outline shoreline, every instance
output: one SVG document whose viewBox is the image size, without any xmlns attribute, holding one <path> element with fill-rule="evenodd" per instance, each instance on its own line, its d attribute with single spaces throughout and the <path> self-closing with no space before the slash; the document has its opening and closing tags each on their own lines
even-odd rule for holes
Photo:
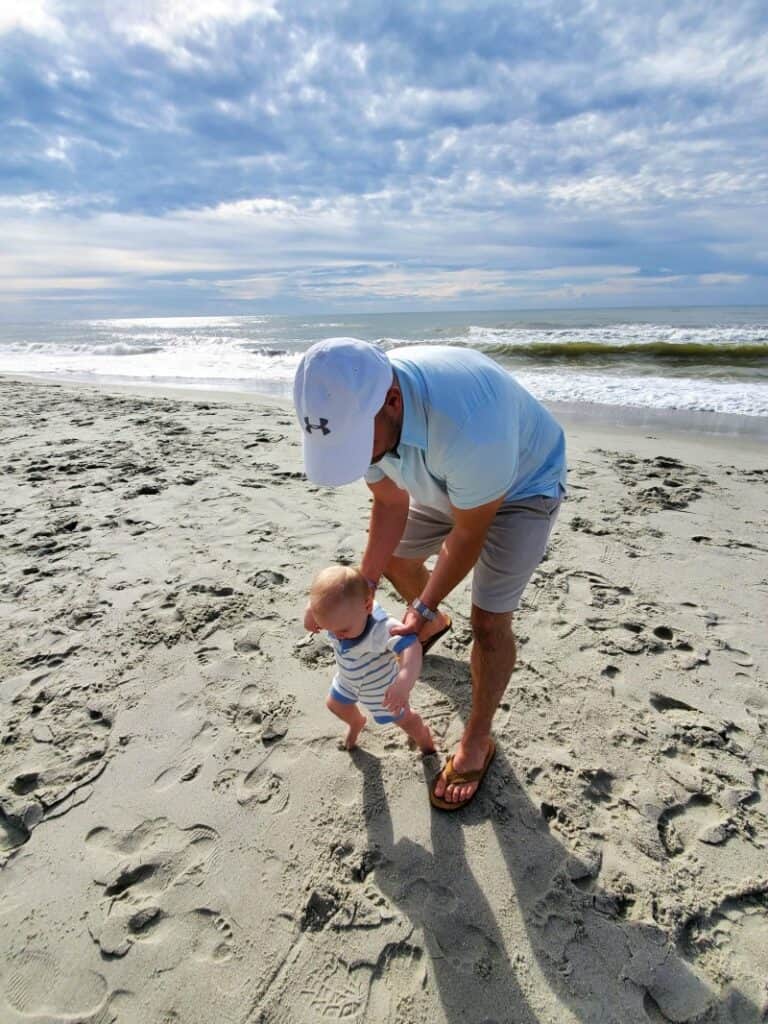
<svg viewBox="0 0 768 1024">
<path fill-rule="evenodd" d="M 542 402 L 565 427 L 578 427 L 597 430 L 601 427 L 616 428 L 623 432 L 655 430 L 686 438 L 695 436 L 738 439 L 749 445 L 754 444 L 759 448 L 768 437 L 768 417 L 690 410 L 662 409 L 589 403 L 559 402 Z M 106 377 L 103 381 L 80 381 L 21 374 L 0 373 L 0 380 L 25 382 L 63 388 L 90 389 L 99 392 L 175 398 L 180 401 L 243 404 L 264 404 L 293 411 L 289 392 L 276 394 L 274 390 L 213 388 L 207 385 L 197 388 L 120 382 Z"/>
</svg>

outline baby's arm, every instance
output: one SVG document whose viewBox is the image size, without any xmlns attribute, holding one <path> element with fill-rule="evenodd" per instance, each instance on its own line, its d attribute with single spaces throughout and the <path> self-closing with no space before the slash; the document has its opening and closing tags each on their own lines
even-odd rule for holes
<svg viewBox="0 0 768 1024">
<path fill-rule="evenodd" d="M 383 706 L 396 715 L 408 705 L 408 699 L 421 670 L 423 657 L 421 644 L 416 640 L 407 645 L 398 656 L 400 665 L 398 675 L 385 693 L 383 701 Z"/>
</svg>

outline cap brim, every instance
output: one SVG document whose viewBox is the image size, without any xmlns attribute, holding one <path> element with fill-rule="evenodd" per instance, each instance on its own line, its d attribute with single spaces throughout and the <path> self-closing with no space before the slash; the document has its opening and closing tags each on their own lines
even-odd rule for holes
<svg viewBox="0 0 768 1024">
<path fill-rule="evenodd" d="M 304 459 L 306 476 L 313 483 L 324 486 L 340 486 L 362 479 L 371 463 L 374 431 L 374 419 L 372 417 L 353 431 L 348 432 L 339 440 L 330 441 L 331 437 L 304 433 Z"/>
</svg>

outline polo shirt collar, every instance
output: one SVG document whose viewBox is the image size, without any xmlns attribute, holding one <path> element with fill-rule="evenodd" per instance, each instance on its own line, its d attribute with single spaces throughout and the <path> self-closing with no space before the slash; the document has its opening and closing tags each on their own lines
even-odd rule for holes
<svg viewBox="0 0 768 1024">
<path fill-rule="evenodd" d="M 368 617 L 364 629 L 357 637 L 340 639 L 331 633 L 331 634 L 339 645 L 341 652 L 345 653 L 359 644 L 366 638 L 375 624 L 377 622 L 387 618 L 387 612 L 375 601 L 372 612 Z"/>
</svg>

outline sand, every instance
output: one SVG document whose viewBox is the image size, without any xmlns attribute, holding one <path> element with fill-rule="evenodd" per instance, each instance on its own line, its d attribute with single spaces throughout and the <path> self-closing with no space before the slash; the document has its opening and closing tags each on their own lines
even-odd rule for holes
<svg viewBox="0 0 768 1024">
<path fill-rule="evenodd" d="M 300 619 L 309 579 L 327 561 L 355 562 L 364 544 L 368 494 L 362 484 L 334 491 L 307 486 L 291 409 L 256 397 L 143 394 L 3 379 L 0 601 L 0 1020 L 5 1024 L 69 1022 L 159 1024 L 358 1021 L 436 1024 L 609 1024 L 760 1021 L 768 1008 L 768 694 L 765 623 L 768 589 L 767 478 L 764 442 L 568 420 L 571 488 L 547 558 L 536 572 L 516 622 L 520 660 L 495 722 L 498 755 L 476 801 L 456 816 L 430 810 L 426 788 L 440 759 L 418 757 L 398 730 L 369 726 L 353 755 L 339 749 L 340 726 L 324 709 L 332 657 L 323 640 L 305 635 Z M 456 631 L 428 657 L 413 702 L 448 752 L 469 709 L 467 585 L 448 599 Z M 402 607 L 385 587 L 381 600 L 396 613 Z"/>
</svg>

